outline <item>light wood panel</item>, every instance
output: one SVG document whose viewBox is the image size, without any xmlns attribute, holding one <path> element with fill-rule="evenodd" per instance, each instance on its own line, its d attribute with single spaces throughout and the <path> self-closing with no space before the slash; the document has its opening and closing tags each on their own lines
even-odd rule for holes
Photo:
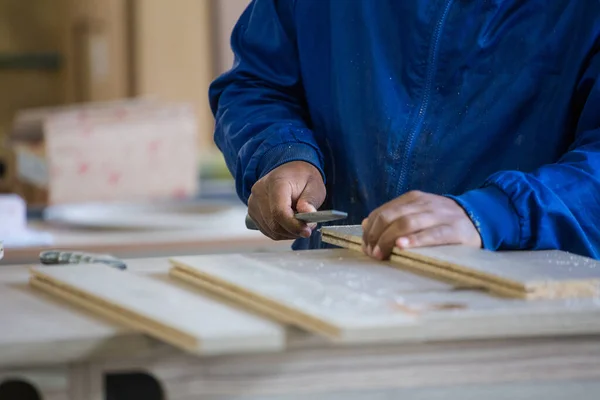
<svg viewBox="0 0 600 400">
<path fill-rule="evenodd" d="M 0 53 L 15 53 L 48 52 L 57 51 L 62 44 L 61 25 L 67 0 L 29 0 L 25 2 L 18 0 L 1 0 L 0 5 Z"/>
<path fill-rule="evenodd" d="M 184 101 L 194 103 L 199 123 L 200 143 L 203 149 L 214 147 L 212 143 L 213 119 L 208 102 L 208 87 L 213 77 L 211 6 L 211 1 L 185 0 L 170 1 L 158 0 L 133 0 L 133 75 L 133 95 L 156 96 L 165 100 Z"/>
<path fill-rule="evenodd" d="M 417 261 L 401 256 L 392 253 L 389 260 L 396 266 L 406 270 L 452 284 L 467 288 L 488 290 L 491 293 L 509 298 L 513 298 L 522 299 L 526 298 L 526 293 L 492 282 L 483 282 L 478 278 L 463 274 L 455 271 L 442 269 L 435 265 Z M 351 242 L 346 240 L 331 236 L 325 236 L 322 241 L 330 244 L 358 252 L 363 253 L 361 244 Z"/>
<path fill-rule="evenodd" d="M 234 352 L 281 350 L 285 342 L 283 329 L 275 324 L 234 309 L 198 294 L 192 293 L 167 283 L 131 273 L 120 271 L 104 265 L 86 265 L 88 266 L 41 267 L 32 269 L 31 285 L 47 293 L 126 326 L 146 333 L 185 350 L 201 354 L 214 354 Z"/>
<path fill-rule="evenodd" d="M 58 67 L 13 68 L 0 70 L 0 86 L 6 95 L 0 97 L 0 135 L 10 132 L 14 114 L 19 110 L 34 107 L 58 105 L 73 102 L 104 100 L 119 98 L 130 95 L 128 45 L 126 0 L 27 0 L 2 0 L 0 4 L 0 53 L 7 55 L 37 56 L 47 54 L 58 57 Z"/>
<path fill-rule="evenodd" d="M 176 257 L 170 260 L 174 265 L 170 272 L 173 276 L 236 302 L 240 305 L 267 315 L 272 318 L 317 333 L 337 342 L 352 343 L 454 339 L 460 340 L 478 338 L 556 334 L 572 328 L 591 330 L 600 328 L 600 305 L 593 299 L 580 299 L 531 302 L 497 297 L 475 290 L 466 290 L 397 269 L 390 264 L 376 262 L 356 252 L 348 250 L 322 250 L 307 252 L 283 253 L 276 255 L 239 255 Z M 344 265 L 351 266 L 347 271 L 342 270 Z"/>
<path fill-rule="evenodd" d="M 466 284 L 481 286 L 504 295 L 531 299 L 548 298 L 595 297 L 600 294 L 600 262 L 592 259 L 565 252 L 555 250 L 547 251 L 525 251 L 495 252 L 464 246 L 437 246 L 404 250 L 394 249 L 391 260 L 399 265 Z M 358 226 L 323 227 L 322 234 L 324 242 L 360 251 L 362 240 L 362 228 Z"/>
<path fill-rule="evenodd" d="M 65 33 L 62 27 L 67 22 L 66 18 L 67 0 L 58 0 L 54 1 L 40 0 L 21 1 L 17 0 L 1 0 L 0 5 L 0 52 L 4 55 L 22 55 L 56 53 L 60 53 L 63 47 L 65 39 Z M 60 70 L 32 69 L 0 69 L 0 85 L 3 94 L 0 98 L 0 138 L 9 132 L 14 114 L 19 108 L 61 103 L 65 100 L 64 83 L 64 76 Z"/>
<path fill-rule="evenodd" d="M 65 73 L 69 76 L 66 85 L 69 101 L 74 102 L 115 100 L 131 95 L 131 79 L 130 75 L 131 55 L 128 0 L 62 0 L 69 2 L 67 33 L 67 40 L 64 47 L 65 57 Z"/>
</svg>

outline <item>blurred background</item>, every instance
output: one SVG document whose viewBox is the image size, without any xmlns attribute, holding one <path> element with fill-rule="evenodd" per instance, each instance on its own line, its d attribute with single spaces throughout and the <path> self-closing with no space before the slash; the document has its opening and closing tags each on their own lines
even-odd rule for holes
<svg viewBox="0 0 600 400">
<path fill-rule="evenodd" d="M 186 102 L 192 106 L 197 120 L 197 149 L 203 177 L 228 178 L 212 140 L 213 120 L 208 106 L 207 95 L 208 85 L 212 79 L 231 65 L 232 59 L 229 43 L 231 29 L 249 0 L 176 0 L 0 0 L 0 86 L 2 90 L 0 101 L 0 136 L 2 140 L 1 188 L 4 192 L 21 191 L 34 202 L 41 198 L 27 191 L 28 180 L 18 168 L 13 158 L 23 143 L 10 143 L 11 134 L 17 134 L 15 118 L 28 109 L 110 101 L 143 97 L 163 101 Z"/>
<path fill-rule="evenodd" d="M 85 242 L 91 247 L 107 237 L 109 230 L 197 229 L 218 225 L 223 234 L 235 232 L 242 234 L 245 210 L 235 195 L 234 183 L 212 138 L 214 121 L 209 108 L 207 91 L 211 80 L 230 67 L 233 59 L 229 44 L 231 30 L 250 0 L 0 0 L 0 194 L 0 237 L 6 248 L 60 245 L 72 248 L 75 242 L 62 240 L 75 229 L 103 229 L 104 236 Z M 216 215 L 228 215 L 229 219 L 215 219 Z"/>
</svg>

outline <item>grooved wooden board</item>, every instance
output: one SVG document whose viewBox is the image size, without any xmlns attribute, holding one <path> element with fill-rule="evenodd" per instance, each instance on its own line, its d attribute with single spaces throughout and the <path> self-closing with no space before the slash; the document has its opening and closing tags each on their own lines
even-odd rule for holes
<svg viewBox="0 0 600 400">
<path fill-rule="evenodd" d="M 525 251 L 495 252 L 463 246 L 438 246 L 406 250 L 394 249 L 390 260 L 398 265 L 433 276 L 468 285 L 482 287 L 505 296 L 531 299 L 550 298 L 595 297 L 600 296 L 600 262 L 592 259 L 560 251 Z M 362 226 L 338 226 L 322 228 L 322 241 L 357 251 L 361 251 L 362 235 Z"/>
<path fill-rule="evenodd" d="M 600 306 L 595 299 L 544 300 L 534 302 L 496 297 L 481 291 L 461 288 L 399 269 L 389 263 L 380 263 L 354 251 L 342 249 L 266 254 L 172 257 L 171 275 L 284 323 L 294 325 L 337 342 L 352 343 L 385 342 L 410 342 L 427 340 L 487 338 L 558 334 L 583 329 L 589 332 L 600 327 Z"/>
<path fill-rule="evenodd" d="M 147 334 L 187 351 L 202 354 L 215 354 L 263 351 L 276 351 L 284 348 L 285 340 L 285 333 L 283 328 L 276 324 L 225 305 L 201 295 L 152 278 L 114 269 L 104 265 L 87 265 L 85 266 L 67 266 L 37 267 L 32 269 L 30 282 L 32 286 L 91 312 Z"/>
<path fill-rule="evenodd" d="M 285 323 L 294 323 L 308 330 L 319 333 L 333 339 L 340 339 L 347 335 L 347 328 L 360 331 L 371 325 L 400 326 L 413 323 L 414 317 L 397 307 L 384 307 L 378 299 L 371 295 L 354 291 L 338 285 L 328 286 L 316 280 L 271 266 L 267 263 L 251 259 L 243 255 L 232 255 L 223 260 L 223 256 L 189 257 L 179 257 L 172 260 L 175 266 L 170 272 L 176 278 L 191 277 L 185 280 L 192 284 L 201 282 L 202 288 L 227 296 L 233 300 L 250 305 L 255 309 L 276 318 Z M 261 292 L 252 290 L 256 285 L 260 285 Z"/>
</svg>

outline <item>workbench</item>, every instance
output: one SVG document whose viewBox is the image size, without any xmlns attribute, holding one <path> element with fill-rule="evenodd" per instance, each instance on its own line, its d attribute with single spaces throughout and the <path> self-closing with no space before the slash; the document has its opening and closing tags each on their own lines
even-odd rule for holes
<svg viewBox="0 0 600 400">
<path fill-rule="evenodd" d="M 551 336 L 502 338 L 491 335 L 488 339 L 358 345 L 333 345 L 320 338 L 288 327 L 286 350 L 273 352 L 217 355 L 206 357 L 187 354 L 148 337 L 118 326 L 35 291 L 28 284 L 28 266 L 4 266 L 0 271 L 0 382 L 8 380 L 22 380 L 35 386 L 45 400 L 103 400 L 105 377 L 140 372 L 155 379 L 167 399 L 254 400 L 262 399 L 283 400 L 316 398 L 321 399 L 487 399 L 597 399 L 600 392 L 600 326 L 592 322 L 584 326 L 563 326 L 557 321 L 558 334 Z M 126 260 L 130 271 L 168 280 L 169 261 L 164 258 Z M 492 318 L 503 310 L 491 309 L 482 318 Z M 183 284 L 171 282 L 185 290 L 197 290 Z"/>
<path fill-rule="evenodd" d="M 202 193 L 188 205 L 196 205 L 194 210 L 201 214 L 215 208 L 217 211 L 230 210 L 223 217 L 223 222 L 214 229 L 214 225 L 182 229 L 128 229 L 126 224 L 122 227 L 110 228 L 101 224 L 95 227 L 56 221 L 45 221 L 43 217 L 44 209 L 30 209 L 28 217 L 28 227 L 34 230 L 46 232 L 52 235 L 53 241 L 52 245 L 16 247 L 12 248 L 5 245 L 5 256 L 0 262 L 0 267 L 6 265 L 35 263 L 39 261 L 39 253 L 45 250 L 56 249 L 100 253 L 107 253 L 119 258 L 135 258 L 214 253 L 225 253 L 233 251 L 240 253 L 289 250 L 293 242 L 287 241 L 274 242 L 257 231 L 251 231 L 246 228 L 244 219 L 247 209 L 236 196 L 232 182 L 225 183 L 202 181 Z M 87 204 L 75 204 L 76 209 Z"/>
<path fill-rule="evenodd" d="M 61 228 L 38 222 L 29 225 L 33 228 L 46 231 L 53 235 L 54 243 L 50 246 L 36 246 L 5 249 L 4 259 L 0 261 L 0 269 L 3 265 L 26 264 L 39 262 L 39 253 L 45 250 L 56 249 L 100 253 L 107 253 L 119 258 L 153 257 L 177 255 L 216 253 L 235 252 L 281 251 L 290 249 L 292 241 L 285 241 L 275 242 L 256 231 L 246 231 L 232 232 L 227 230 L 208 232 L 202 229 L 194 230 L 150 231 L 125 231 L 93 230 Z"/>
</svg>

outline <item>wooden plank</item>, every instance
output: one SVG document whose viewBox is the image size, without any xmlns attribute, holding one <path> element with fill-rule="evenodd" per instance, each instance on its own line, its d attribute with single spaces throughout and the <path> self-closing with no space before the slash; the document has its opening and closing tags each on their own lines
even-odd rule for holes
<svg viewBox="0 0 600 400">
<path fill-rule="evenodd" d="M 143 332 L 187 351 L 202 354 L 219 354 L 231 352 L 271 351 L 283 349 L 285 340 L 284 329 L 275 324 L 237 310 L 203 296 L 151 278 L 117 270 L 103 265 L 88 265 L 82 266 L 37 267 L 32 269 L 31 285 L 47 293 L 55 296 L 126 326 Z"/>
<path fill-rule="evenodd" d="M 349 342 L 353 341 L 352 334 L 367 329 L 373 325 L 391 327 L 413 324 L 414 316 L 397 307 L 385 307 L 375 296 L 353 290 L 341 285 L 328 285 L 309 277 L 276 267 L 268 263 L 241 255 L 228 256 L 202 256 L 178 257 L 171 260 L 175 266 L 170 273 L 177 278 L 194 277 L 186 280 L 190 283 L 198 285 L 217 294 L 222 295 L 286 323 L 292 323 L 309 331 L 321 334 L 331 339 Z M 372 340 L 377 340 L 379 336 L 378 332 L 373 332 Z M 360 336 L 361 341 L 370 335 L 366 333 Z M 327 258 L 317 261 L 325 266 Z"/>
<path fill-rule="evenodd" d="M 251 305 L 253 309 L 265 313 L 285 323 L 292 323 L 313 332 L 319 333 L 333 339 L 344 339 L 350 329 L 358 330 L 372 324 L 393 326 L 411 324 L 413 317 L 399 309 L 382 308 L 374 297 L 360 294 L 342 287 L 332 286 L 326 289 L 321 283 L 240 255 L 235 255 L 224 258 L 217 256 L 195 257 L 182 257 L 172 259 L 175 266 L 171 271 L 173 276 L 179 278 L 191 276 L 196 279 L 186 279 L 190 283 L 204 282 L 203 288 L 228 297 L 232 300 Z M 260 286 L 261 291 L 252 290 Z"/>
<path fill-rule="evenodd" d="M 350 250 L 318 250 L 320 251 L 282 253 L 278 255 L 234 255 L 177 257 L 171 259 L 173 276 L 236 302 L 241 305 L 285 323 L 294 325 L 341 343 L 398 342 L 432 340 L 463 340 L 467 339 L 546 335 L 565 333 L 575 334 L 578 329 L 590 333 L 600 329 L 600 305 L 593 299 L 545 300 L 534 302 L 496 297 L 477 290 L 464 290 L 403 271 L 388 264 L 377 262 Z M 344 262 L 350 266 L 348 273 L 340 270 Z"/>
<path fill-rule="evenodd" d="M 499 294 L 530 299 L 549 298 L 593 297 L 600 295 L 600 262 L 592 259 L 565 252 L 555 250 L 545 251 L 525 251 L 495 252 L 463 246 L 438 246 L 406 250 L 394 249 L 391 260 L 397 264 L 436 275 L 470 285 L 479 285 Z M 324 242 L 360 251 L 362 240 L 362 228 L 358 226 L 323 227 L 322 232 Z"/>
<path fill-rule="evenodd" d="M 402 268 L 402 269 L 443 281 L 452 284 L 467 288 L 482 289 L 486 290 L 494 294 L 510 298 L 525 298 L 527 294 L 522 291 L 512 289 L 494 282 L 483 282 L 477 278 L 451 270 L 441 269 L 435 265 L 417 261 L 396 254 L 392 254 L 389 259 L 393 264 Z M 323 240 L 324 242 L 362 253 L 362 246 L 358 244 L 339 238 L 326 236 Z"/>
<path fill-rule="evenodd" d="M 73 78 L 78 80 L 72 82 L 74 90 L 78 92 L 78 101 L 100 101 L 120 99 L 131 95 L 130 58 L 131 53 L 128 23 L 127 1 L 118 0 L 77 0 L 83 4 L 73 4 L 72 7 L 82 7 L 81 19 L 72 21 L 72 27 L 73 34 L 70 51 L 73 63 L 80 62 L 74 65 Z"/>
<path fill-rule="evenodd" d="M 61 28 L 67 23 L 65 16 L 67 7 L 66 0 L 49 1 L 43 0 L 33 0 L 25 2 L 12 0 L 13 1 L 0 1 L 0 52 L 4 54 L 23 54 L 60 53 L 63 49 L 64 35 Z M 64 77 L 61 71 L 53 70 L 39 70 L 13 69 L 0 72 L 0 86 L 3 92 L 3 99 L 0 103 L 0 140 L 9 132 L 15 112 L 21 108 L 61 103 L 66 100 L 63 89 L 64 83 Z"/>
<path fill-rule="evenodd" d="M 214 119 L 210 110 L 207 93 L 209 85 L 214 77 L 212 38 L 211 1 L 179 0 L 175 2 L 166 2 L 162 0 L 132 0 L 132 62 L 133 96 L 156 96 L 165 100 L 184 101 L 194 104 L 198 123 L 200 151 L 215 150 L 212 138 Z"/>
</svg>

